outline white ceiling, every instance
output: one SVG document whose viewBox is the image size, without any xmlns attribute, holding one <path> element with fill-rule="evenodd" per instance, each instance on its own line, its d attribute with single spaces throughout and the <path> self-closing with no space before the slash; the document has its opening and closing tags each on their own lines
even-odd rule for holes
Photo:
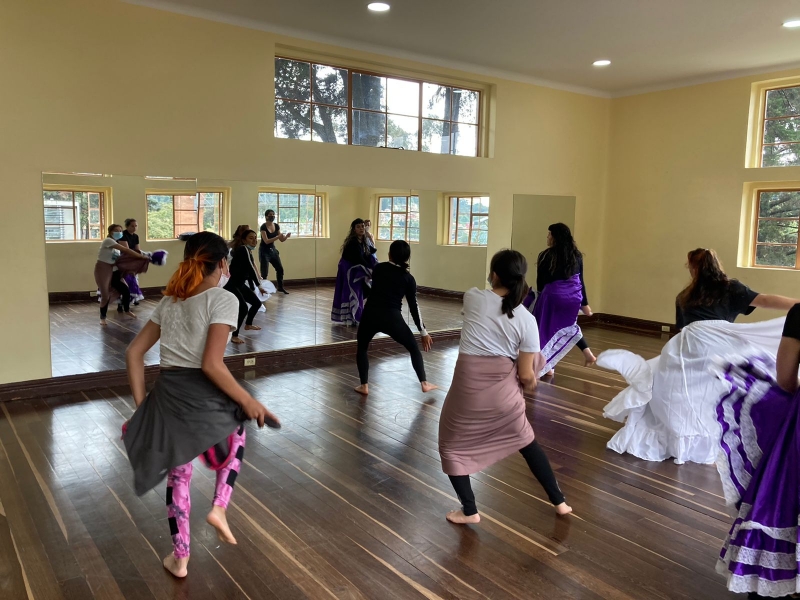
<svg viewBox="0 0 800 600">
<path fill-rule="evenodd" d="M 313 40 L 488 74 L 602 95 L 616 96 L 771 70 L 777 67 L 800 66 L 800 29 L 789 30 L 781 26 L 785 20 L 800 19 L 800 0 L 386 0 L 392 7 L 388 13 L 372 13 L 365 8 L 369 0 L 126 0 L 134 3 Z M 610 58 L 612 66 L 600 69 L 590 64 L 599 58 Z"/>
</svg>

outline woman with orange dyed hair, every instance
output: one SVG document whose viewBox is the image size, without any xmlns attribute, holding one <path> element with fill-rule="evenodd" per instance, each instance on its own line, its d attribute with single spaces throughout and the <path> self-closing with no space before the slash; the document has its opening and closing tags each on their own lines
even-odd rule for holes
<svg viewBox="0 0 800 600">
<path fill-rule="evenodd" d="M 208 231 L 192 235 L 186 243 L 183 260 L 169 282 L 162 299 L 148 322 L 129 347 L 126 354 L 128 376 L 137 411 L 123 427 L 123 439 L 134 473 L 135 492 L 141 496 L 167 478 L 167 505 L 173 552 L 164 559 L 164 566 L 176 577 L 186 577 L 190 543 L 189 535 L 190 491 L 193 458 L 200 456 L 216 471 L 216 487 L 212 508 L 205 520 L 216 529 L 220 541 L 237 544 L 227 521 L 226 511 L 243 458 L 246 433 L 244 421 L 255 420 L 259 426 L 281 427 L 277 417 L 247 392 L 234 378 L 223 361 L 226 346 L 238 321 L 238 302 L 235 296 L 222 288 L 228 277 L 228 246 L 221 237 Z M 143 356 L 160 340 L 161 369 L 152 391 L 146 395 Z"/>
</svg>

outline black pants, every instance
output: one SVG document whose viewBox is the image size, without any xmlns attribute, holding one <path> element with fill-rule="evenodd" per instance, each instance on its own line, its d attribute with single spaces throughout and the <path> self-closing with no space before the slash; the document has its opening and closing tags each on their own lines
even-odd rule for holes
<svg viewBox="0 0 800 600">
<path fill-rule="evenodd" d="M 120 295 L 121 306 L 124 312 L 130 312 L 130 307 L 131 294 L 129 288 L 122 278 L 122 275 L 120 271 L 114 271 L 111 278 L 110 287 L 117 291 Z M 101 319 L 106 319 L 110 298 L 104 298 L 101 300 L 105 303 L 100 308 Z"/>
<path fill-rule="evenodd" d="M 405 321 L 401 311 L 389 309 L 370 309 L 369 304 L 367 304 L 358 327 L 357 338 L 357 365 L 361 384 L 367 384 L 369 368 L 368 349 L 372 340 L 377 333 L 385 333 L 408 350 L 411 356 L 412 364 L 420 382 L 427 381 L 422 355 L 417 342 L 411 330 Z"/>
<path fill-rule="evenodd" d="M 576 344 L 578 348 L 582 351 L 589 348 L 588 343 L 586 342 L 584 337 L 581 337 L 577 344 Z"/>
<path fill-rule="evenodd" d="M 224 287 L 236 296 L 239 302 L 239 309 L 237 329 L 233 333 L 233 337 L 238 337 L 242 324 L 252 325 L 255 317 L 261 308 L 262 304 L 255 292 L 249 288 L 246 284 L 236 285 L 230 285 L 230 283 Z"/>
<path fill-rule="evenodd" d="M 259 245 L 259 256 L 260 270 L 262 279 L 268 279 L 269 266 L 270 264 L 274 267 L 276 275 L 278 291 L 282 291 L 284 287 L 283 283 L 284 271 L 279 253 L 276 249 L 270 249 L 267 245 Z"/>
<path fill-rule="evenodd" d="M 534 476 L 545 490 L 551 503 L 555 506 L 565 502 L 565 497 L 559 487 L 547 457 L 535 439 L 532 443 L 520 450 Z M 468 474 L 459 476 L 448 476 L 462 504 L 463 513 L 468 516 L 476 514 L 478 512 Z"/>
</svg>

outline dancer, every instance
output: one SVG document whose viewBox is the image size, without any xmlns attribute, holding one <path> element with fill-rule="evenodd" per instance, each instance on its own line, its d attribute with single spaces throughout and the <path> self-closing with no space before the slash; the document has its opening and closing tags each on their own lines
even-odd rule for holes
<svg viewBox="0 0 800 600">
<path fill-rule="evenodd" d="M 281 234 L 280 227 L 275 221 L 275 211 L 269 208 L 265 213 L 265 223 L 261 225 L 260 230 L 261 241 L 259 248 L 259 260 L 261 272 L 261 278 L 267 281 L 270 263 L 275 268 L 277 283 L 277 291 L 288 294 L 284 287 L 284 269 L 280 258 L 280 254 L 275 244 L 276 241 L 284 242 L 292 236 L 291 232 L 285 234 Z"/>
<path fill-rule="evenodd" d="M 120 295 L 122 302 L 122 311 L 130 318 L 136 318 L 135 314 L 130 310 L 130 301 L 131 295 L 128 286 L 123 279 L 121 271 L 114 266 L 118 258 L 122 253 L 139 259 L 143 258 L 140 254 L 119 243 L 122 237 L 122 226 L 118 224 L 113 224 L 108 227 L 108 236 L 102 241 L 94 271 L 95 281 L 101 298 L 100 313 L 101 325 L 106 326 L 107 311 L 111 298 L 112 290 Z"/>
<path fill-rule="evenodd" d="M 438 388 L 428 382 L 425 372 L 423 358 L 413 334 L 402 315 L 402 301 L 405 296 L 409 306 L 409 310 L 420 333 L 423 349 L 427 352 L 432 346 L 433 342 L 422 322 L 416 296 L 416 281 L 409 271 L 410 245 L 401 239 L 392 243 L 389 250 L 389 262 L 378 264 L 373 271 L 372 286 L 357 332 L 357 365 L 361 384 L 354 390 L 364 395 L 368 395 L 368 377 L 369 371 L 368 348 L 376 333 L 384 333 L 403 346 L 410 352 L 413 367 L 420 382 L 422 391 L 426 393 Z"/>
<path fill-rule="evenodd" d="M 224 363 L 225 346 L 237 321 L 237 298 L 220 288 L 227 275 L 228 248 L 225 240 L 209 231 L 192 235 L 186 243 L 183 260 L 169 282 L 162 299 L 147 323 L 128 348 L 126 355 L 128 377 L 137 411 L 123 428 L 123 439 L 134 474 L 135 493 L 141 496 L 167 478 L 167 508 L 174 551 L 163 560 L 164 567 L 177 578 L 186 577 L 190 551 L 190 488 L 193 459 L 205 453 L 206 463 L 216 470 L 216 486 L 212 507 L 205 520 L 216 529 L 220 541 L 237 544 L 226 520 L 226 511 L 243 458 L 246 435 L 244 420 L 255 419 L 260 426 L 280 427 L 279 419 L 238 384 Z M 160 340 L 161 369 L 152 391 L 146 394 L 144 355 Z"/>
<path fill-rule="evenodd" d="M 255 231 L 249 230 L 242 233 L 240 237 L 234 242 L 230 267 L 230 278 L 224 288 L 236 296 L 239 302 L 239 314 L 237 324 L 231 340 L 235 345 L 246 341 L 238 336 L 243 323 L 245 330 L 261 330 L 260 326 L 254 325 L 253 321 L 262 306 L 262 302 L 253 290 L 258 289 L 262 294 L 267 295 L 267 291 L 262 285 L 252 255 L 252 250 L 256 248 L 257 240 L 257 235 Z"/>
<path fill-rule="evenodd" d="M 232 249 L 234 246 L 239 244 L 241 238 L 244 233 L 251 230 L 249 225 L 243 224 L 245 225 L 239 225 L 234 232 L 232 238 L 230 242 L 228 242 L 228 247 Z"/>
<path fill-rule="evenodd" d="M 376 249 L 368 245 L 363 219 L 357 218 L 351 223 L 350 230 L 341 248 L 342 255 L 338 267 L 331 315 L 332 321 L 342 323 L 349 326 L 358 324 L 361 320 L 366 292 L 370 285 Z"/>
<path fill-rule="evenodd" d="M 554 375 L 554 367 L 569 351 L 576 344 L 584 356 L 585 366 L 595 365 L 596 358 L 583 337 L 577 322 L 578 312 L 591 316 L 592 312 L 588 302 L 583 276 L 583 258 L 575 243 L 569 227 L 562 223 L 549 225 L 547 239 L 548 248 L 539 255 L 537 263 L 537 294 L 530 290 L 523 304 L 532 311 L 537 320 L 545 365 L 539 375 Z"/>
<path fill-rule="evenodd" d="M 443 470 L 448 476 L 462 504 L 462 509 L 447 513 L 447 520 L 458 524 L 478 523 L 480 519 L 471 486 L 469 476 L 517 451 L 522 454 L 533 474 L 545 490 L 558 515 L 566 515 L 572 511 L 559 487 L 545 453 L 534 438 L 534 433 L 527 419 L 522 387 L 531 392 L 536 386 L 536 367 L 543 363 L 536 320 L 521 304 L 526 292 L 527 261 L 523 255 L 514 250 L 503 250 L 492 256 L 490 277 L 491 290 L 470 289 L 464 296 L 463 323 L 459 353 L 452 384 L 442 410 L 439 427 L 439 449 Z"/>
<path fill-rule="evenodd" d="M 137 233 L 138 223 L 136 219 L 128 218 L 124 222 L 125 226 L 122 237 L 119 242 L 126 245 L 131 249 L 140 254 L 142 254 L 139 237 Z M 138 282 L 138 275 L 133 273 L 128 273 L 123 278 L 130 291 L 132 304 L 137 307 L 144 296 Z M 121 298 L 117 308 L 118 312 L 123 312 Z"/>
<path fill-rule="evenodd" d="M 796 466 L 800 460 L 800 396 L 798 392 L 798 369 L 800 365 L 800 305 L 795 305 L 787 315 L 777 355 L 777 363 L 768 355 L 751 355 L 723 365 L 720 376 L 730 388 L 717 403 L 716 414 L 722 434 L 717 464 L 722 480 L 726 500 L 739 511 L 723 546 L 717 564 L 717 571 L 726 576 L 728 589 L 733 592 L 749 593 L 749 598 L 788 598 L 800 589 L 800 561 L 798 557 L 798 516 L 800 512 L 800 479 Z"/>
<path fill-rule="evenodd" d="M 733 324 L 738 314 L 751 314 L 756 307 L 786 311 L 799 300 L 754 292 L 737 280 L 728 279 L 713 249 L 697 249 L 689 252 L 687 266 L 693 280 L 677 297 L 677 325 L 682 331 L 665 345 L 659 357 L 647 361 L 625 350 L 609 350 L 600 354 L 597 365 L 619 372 L 630 386 L 614 398 L 604 409 L 604 417 L 626 423 L 608 442 L 607 447 L 619 453 L 629 453 L 645 460 L 662 461 L 672 457 L 678 465 L 687 461 L 709 464 L 715 461 L 719 432 L 714 413 L 714 404 L 725 388 L 709 370 L 715 358 L 729 354 L 747 354 L 761 352 L 774 356 L 777 351 L 783 325 L 783 318 L 757 323 Z"/>
<path fill-rule="evenodd" d="M 375 253 L 372 254 L 370 262 L 373 269 L 378 263 L 377 254 L 377 248 L 375 242 L 374 236 L 371 232 L 371 219 L 365 219 L 364 223 L 366 242 L 370 248 L 375 249 Z"/>
</svg>

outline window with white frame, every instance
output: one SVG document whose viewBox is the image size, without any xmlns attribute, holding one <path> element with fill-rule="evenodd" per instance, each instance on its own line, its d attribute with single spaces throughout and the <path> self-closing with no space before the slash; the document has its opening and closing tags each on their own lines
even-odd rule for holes
<svg viewBox="0 0 800 600">
<path fill-rule="evenodd" d="M 410 196 L 378 196 L 378 240 L 383 241 L 404 240 L 408 242 L 419 242 L 420 234 L 420 209 L 419 196 L 414 195 Z"/>
<path fill-rule="evenodd" d="M 104 209 L 105 194 L 101 191 L 60 189 L 62 190 L 43 190 L 45 234 L 45 241 L 52 241 L 102 240 L 105 236 Z"/>
<path fill-rule="evenodd" d="M 449 196 L 449 210 L 448 245 L 476 246 L 486 246 L 488 242 L 489 212 L 489 196 Z"/>
<path fill-rule="evenodd" d="M 282 233 L 290 233 L 294 236 L 301 237 L 323 237 L 323 196 L 309 192 L 292 192 L 270 191 L 259 191 L 258 198 L 258 215 L 257 220 L 259 227 L 265 222 L 264 213 L 270 209 L 276 212 L 276 221 L 280 226 Z"/>
</svg>

